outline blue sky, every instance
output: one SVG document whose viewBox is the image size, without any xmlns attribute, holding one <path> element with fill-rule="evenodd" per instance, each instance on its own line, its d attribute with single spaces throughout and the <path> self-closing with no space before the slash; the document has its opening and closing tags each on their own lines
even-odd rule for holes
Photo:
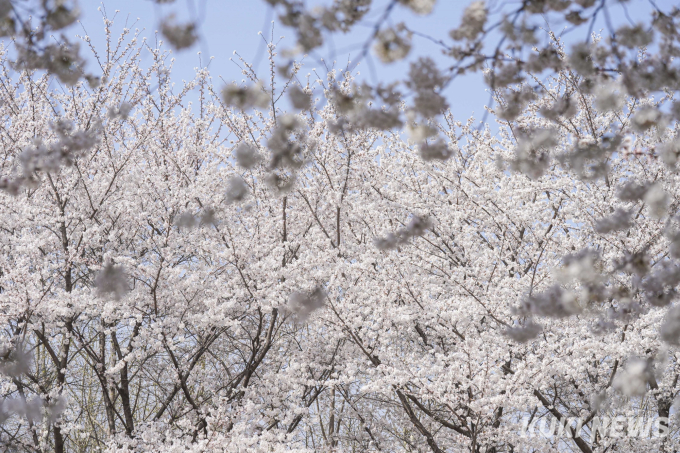
<svg viewBox="0 0 680 453">
<path fill-rule="evenodd" d="M 235 50 L 245 59 L 254 64 L 258 73 L 265 74 L 267 67 L 264 43 L 259 31 L 270 37 L 272 21 L 278 19 L 264 0 L 176 0 L 172 3 L 159 5 L 150 0 L 105 0 L 103 4 L 110 18 L 116 13 L 114 32 L 118 32 L 125 26 L 142 30 L 141 35 L 153 42 L 161 18 L 174 12 L 179 21 L 193 20 L 199 23 L 201 40 L 198 45 L 182 52 L 176 52 L 172 78 L 177 83 L 191 78 L 202 60 L 205 65 L 213 57 L 209 67 L 215 83 L 220 84 L 219 75 L 227 81 L 243 79 L 239 68 L 230 60 Z M 308 56 L 302 71 L 303 75 L 315 69 L 323 76 L 325 72 L 324 63 L 319 60 L 323 57 L 329 67 L 335 58 L 338 67 L 345 67 L 348 61 L 359 54 L 362 46 L 373 29 L 373 23 L 389 0 L 374 0 L 374 11 L 348 35 L 337 35 L 318 51 Z M 391 18 L 391 25 L 405 20 L 411 30 L 432 36 L 450 43 L 447 31 L 459 25 L 463 9 L 472 0 L 438 0 L 433 13 L 425 17 L 415 15 L 403 7 L 396 8 Z M 454 116 L 463 122 L 473 114 L 477 119 L 481 118 L 489 98 L 480 74 L 476 73 L 458 79 L 447 88 L 447 96 Z M 385 66 L 373 58 L 373 64 L 368 60 L 362 61 L 358 69 L 361 78 L 371 81 L 390 82 L 402 78 L 408 69 L 408 60 Z M 97 49 L 104 48 L 104 34 L 102 17 L 98 9 L 102 4 L 96 0 L 80 0 L 82 23 Z M 411 56 L 429 55 L 444 69 L 450 65 L 452 60 L 442 55 L 440 47 L 424 38 L 415 35 Z M 639 17 L 649 20 L 649 3 L 641 0 L 633 0 L 627 6 L 629 18 L 634 21 Z M 274 37 L 287 36 L 280 44 L 280 50 L 294 45 L 295 37 L 291 30 L 275 24 Z M 613 23 L 628 22 L 623 9 L 616 5 L 611 8 Z M 502 3 L 511 8 L 516 1 L 497 0 L 489 2 L 492 8 Z M 567 33 L 565 39 L 570 40 L 581 39 L 585 37 Z M 551 24 L 558 33 L 564 30 L 564 24 Z M 69 30 L 82 35 L 82 29 L 77 26 Z M 316 0 L 310 3 L 330 3 L 330 0 Z M 597 23 L 595 30 L 603 28 L 604 23 Z M 93 62 L 87 69 L 96 73 Z M 585 35 L 585 30 L 579 30 L 578 35 Z"/>
<path fill-rule="evenodd" d="M 180 21 L 195 20 L 199 22 L 201 42 L 196 46 L 181 52 L 174 52 L 175 62 L 171 78 L 177 83 L 192 78 L 195 68 L 199 66 L 199 51 L 204 65 L 210 60 L 206 56 L 214 57 L 209 67 L 215 83 L 220 83 L 218 75 L 228 81 L 244 79 L 239 69 L 230 59 L 236 50 L 244 59 L 256 65 L 257 72 L 264 74 L 268 70 L 263 39 L 258 34 L 261 30 L 268 38 L 271 34 L 272 19 L 276 21 L 277 17 L 263 0 L 176 0 L 172 4 L 158 5 L 149 0 L 105 0 L 104 6 L 110 18 L 118 10 L 113 31 L 118 32 L 126 25 L 131 29 L 139 28 L 147 39 L 154 40 L 160 18 L 173 12 Z M 383 9 L 377 8 L 374 14 L 366 19 L 367 24 L 358 26 L 351 34 L 337 36 L 322 49 L 306 58 L 302 74 L 306 74 L 314 69 L 321 75 L 326 75 L 322 57 L 328 66 L 332 66 L 333 50 L 338 67 L 345 67 L 348 60 L 360 53 L 361 47 L 371 32 L 373 19 Z M 394 13 L 392 23 L 406 21 L 413 30 L 445 38 L 450 29 L 459 24 L 461 14 L 467 1 L 452 0 L 444 1 L 440 0 L 433 13 L 425 17 L 416 16 L 401 7 Z M 459 86 L 452 87 L 449 96 L 454 114 L 463 121 L 473 112 L 480 118 L 488 96 L 478 74 L 464 79 L 465 89 L 461 90 Z M 104 47 L 104 32 L 99 0 L 81 0 L 82 23 L 95 46 L 100 49 Z M 409 66 L 405 61 L 387 66 L 373 58 L 373 69 L 365 59 L 359 66 L 360 77 L 372 81 L 388 82 L 397 80 L 407 72 Z M 422 38 L 415 37 L 412 55 L 429 55 L 439 62 L 443 69 L 451 61 L 442 56 L 439 47 Z M 286 36 L 278 49 L 294 46 L 295 39 L 292 31 L 274 23 L 274 37 Z M 97 73 L 94 63 L 90 62 L 87 70 Z M 72 29 L 74 33 L 83 34 L 82 28 L 77 26 Z M 379 6 L 385 4 L 386 0 L 378 0 L 374 3 Z"/>
</svg>

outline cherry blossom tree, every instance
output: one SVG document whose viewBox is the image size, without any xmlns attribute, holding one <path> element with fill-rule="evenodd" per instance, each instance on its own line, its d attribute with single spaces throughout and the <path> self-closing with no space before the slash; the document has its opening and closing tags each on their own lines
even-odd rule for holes
<svg viewBox="0 0 680 453">
<path fill-rule="evenodd" d="M 574 451 L 676 451 L 679 444 L 674 405 L 678 392 L 680 316 L 673 303 L 678 282 L 677 132 L 668 73 L 656 84 L 632 92 L 626 77 L 674 64 L 634 49 L 650 43 L 631 41 L 639 66 L 609 70 L 606 65 L 616 54 L 576 59 L 573 49 L 552 34 L 539 62 L 512 60 L 522 70 L 498 82 L 509 61 L 494 58 L 486 73 L 495 102 L 489 111 L 500 132 L 452 117 L 440 92 L 452 79 L 428 58 L 415 59 L 404 87 L 358 85 L 350 68 L 331 71 L 326 79 L 304 78 L 300 62 L 285 66 L 277 79 L 277 45 L 269 43 L 270 76 L 263 78 L 244 65 L 249 84 L 214 84 L 206 68 L 181 86 L 171 83 L 172 55 L 128 31 L 115 39 L 105 15 L 110 52 L 95 55 L 102 83 L 63 79 L 38 67 L 17 67 L 7 48 L 2 52 L 2 173 L 0 201 L 0 441 L 11 451 L 420 451 L 447 452 Z M 670 419 L 668 436 L 601 435 L 593 424 L 596 416 Z M 487 26 L 487 7 L 476 1 L 451 39 L 470 42 L 474 60 Z M 300 44 L 315 43 L 314 27 L 332 23 L 295 9 Z M 521 424 L 539 421 L 560 420 L 562 437 L 523 436 Z M 192 30 L 167 27 L 173 47 L 188 47 Z M 523 2 L 517 20 L 563 2 Z M 357 4 L 337 2 L 337 12 L 349 27 Z M 408 29 L 376 29 L 376 40 L 398 40 Z M 406 50 L 382 43 L 378 53 L 387 61 L 400 57 Z M 606 13 L 606 3 L 575 2 L 594 15 Z M 617 48 L 618 43 L 595 36 L 587 49 Z M 398 2 L 425 14 L 434 2 Z M 654 26 L 671 30 L 673 16 L 658 16 Z M 573 417 L 584 421 L 583 431 L 563 421 Z M 399 92 L 405 88 L 415 95 L 405 100 Z M 291 2 L 278 2 L 289 16 Z M 520 33 L 529 44 L 527 24 Z"/>
</svg>

